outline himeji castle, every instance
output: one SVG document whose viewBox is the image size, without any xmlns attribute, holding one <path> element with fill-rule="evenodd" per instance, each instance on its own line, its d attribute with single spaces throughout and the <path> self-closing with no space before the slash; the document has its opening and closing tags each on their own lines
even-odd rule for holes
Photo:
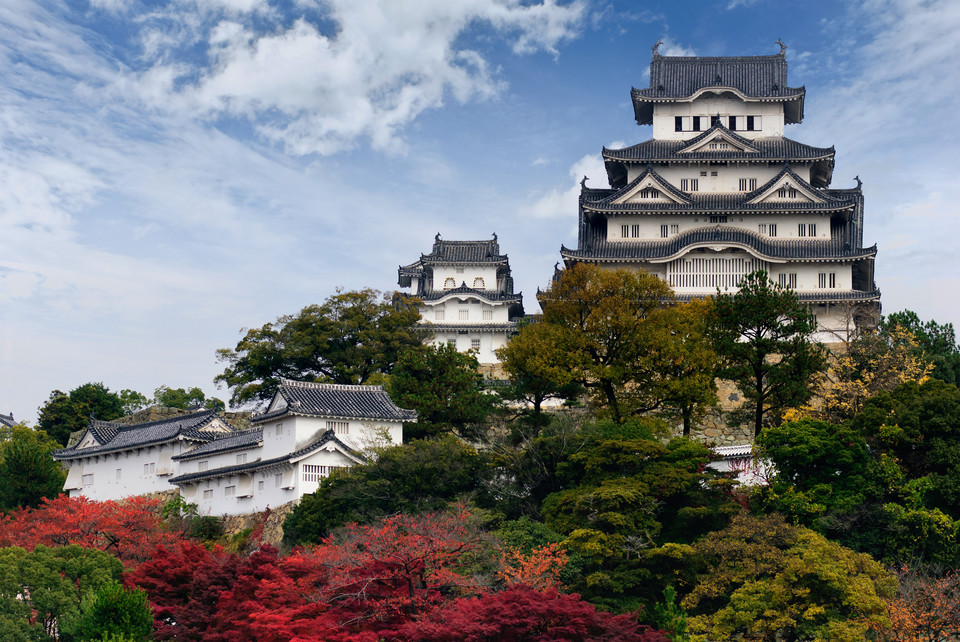
<svg viewBox="0 0 960 642">
<path fill-rule="evenodd" d="M 496 233 L 491 240 L 469 241 L 447 241 L 437 234 L 431 252 L 422 255 L 417 262 L 398 268 L 398 284 L 422 300 L 421 316 L 431 332 L 430 343 L 437 345 L 444 343 L 452 344 L 461 352 L 472 350 L 481 364 L 491 365 L 499 362 L 494 350 L 505 345 L 509 336 L 516 330 L 516 319 L 523 316 L 522 293 L 515 293 L 508 257 L 501 253 Z"/>
<path fill-rule="evenodd" d="M 835 148 L 815 147 L 784 137 L 785 126 L 803 122 L 805 89 L 788 86 L 784 44 L 776 55 L 741 57 L 671 57 L 658 54 L 659 42 L 653 49 L 649 88 L 631 90 L 636 124 L 652 126 L 652 139 L 628 147 L 601 150 L 610 188 L 598 189 L 581 184 L 577 249 L 560 248 L 565 265 L 588 262 L 616 268 L 641 268 L 666 280 L 681 300 L 735 290 L 743 276 L 761 268 L 782 285 L 792 288 L 817 316 L 820 341 L 844 340 L 855 326 L 872 327 L 880 313 L 880 294 L 874 283 L 875 246 L 863 247 L 864 202 L 859 177 L 852 188 L 832 189 Z"/>
</svg>

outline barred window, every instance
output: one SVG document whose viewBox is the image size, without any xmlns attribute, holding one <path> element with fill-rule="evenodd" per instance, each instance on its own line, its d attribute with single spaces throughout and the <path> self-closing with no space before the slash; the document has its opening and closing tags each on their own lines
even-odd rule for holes
<svg viewBox="0 0 960 642">
<path fill-rule="evenodd" d="M 328 420 L 326 423 L 326 430 L 333 430 L 335 434 L 349 434 L 349 422 L 345 421 L 332 421 Z"/>
<path fill-rule="evenodd" d="M 322 478 L 327 477 L 332 471 L 347 468 L 343 466 L 311 465 L 303 465 L 303 481 L 308 482 L 317 482 Z"/>
</svg>

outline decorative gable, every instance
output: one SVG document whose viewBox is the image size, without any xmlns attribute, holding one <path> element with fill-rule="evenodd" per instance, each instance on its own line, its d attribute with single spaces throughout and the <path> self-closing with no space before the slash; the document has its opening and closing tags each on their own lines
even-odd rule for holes
<svg viewBox="0 0 960 642">
<path fill-rule="evenodd" d="M 648 172 L 641 176 L 633 186 L 629 187 L 621 194 L 609 201 L 614 205 L 633 204 L 674 203 L 681 203 L 686 202 L 677 196 L 675 188 L 652 172 Z"/>
<path fill-rule="evenodd" d="M 745 202 L 749 204 L 809 203 L 825 203 L 826 199 L 805 183 L 794 179 L 789 175 L 785 175 L 771 185 L 763 187 L 754 195 Z"/>
<path fill-rule="evenodd" d="M 94 447 L 102 445 L 96 440 L 91 431 L 87 431 L 86 435 L 82 439 L 76 446 L 77 449 Z"/>
<path fill-rule="evenodd" d="M 701 137 L 696 138 L 688 145 L 678 150 L 676 154 L 711 153 L 762 153 L 759 149 L 750 144 L 744 139 L 729 132 L 726 128 L 716 126 L 714 130 Z"/>
</svg>

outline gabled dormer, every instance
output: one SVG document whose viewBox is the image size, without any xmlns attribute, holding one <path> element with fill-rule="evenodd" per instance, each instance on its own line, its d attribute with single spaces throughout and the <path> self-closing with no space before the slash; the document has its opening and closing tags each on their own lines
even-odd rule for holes
<svg viewBox="0 0 960 642">
<path fill-rule="evenodd" d="M 613 205 L 640 204 L 688 204 L 693 201 L 683 192 L 679 190 L 648 166 L 646 170 L 621 190 L 606 199 L 608 204 Z"/>
<path fill-rule="evenodd" d="M 823 204 L 827 202 L 828 198 L 794 172 L 789 166 L 785 165 L 779 174 L 757 189 L 745 195 L 744 202 L 748 204 L 811 203 Z"/>
<path fill-rule="evenodd" d="M 717 123 L 707 131 L 691 140 L 687 144 L 677 151 L 677 155 L 692 154 L 717 153 L 717 154 L 732 153 L 761 154 L 761 150 L 746 139 L 734 133 L 722 124 Z"/>
</svg>

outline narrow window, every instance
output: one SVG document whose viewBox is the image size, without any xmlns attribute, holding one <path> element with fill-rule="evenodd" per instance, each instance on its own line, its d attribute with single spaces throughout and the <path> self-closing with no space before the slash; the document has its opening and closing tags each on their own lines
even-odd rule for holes
<svg viewBox="0 0 960 642">
<path fill-rule="evenodd" d="M 808 236 L 813 237 L 817 236 L 816 235 L 816 224 L 808 224 Z"/>
<path fill-rule="evenodd" d="M 729 118 L 729 128 L 732 132 L 737 130 L 737 119 L 741 117 L 731 116 Z"/>
<path fill-rule="evenodd" d="M 777 235 L 777 225 L 775 224 L 769 224 L 769 236 L 774 237 L 778 236 Z"/>
<path fill-rule="evenodd" d="M 777 194 L 778 198 L 786 198 L 787 196 L 787 192 L 786 188 L 779 188 Z"/>
<path fill-rule="evenodd" d="M 628 238 L 629 234 L 629 226 L 627 225 L 622 225 L 621 228 L 621 234 L 622 238 Z"/>
<path fill-rule="evenodd" d="M 281 422 L 275 425 L 275 436 L 282 436 L 283 434 L 283 423 Z"/>
<path fill-rule="evenodd" d="M 82 486 L 92 486 L 93 484 L 94 474 L 83 474 L 82 477 Z"/>
<path fill-rule="evenodd" d="M 224 496 L 228 497 L 233 496 L 235 496 L 236 492 L 236 486 L 232 485 L 230 486 L 225 486 L 224 489 Z"/>
<path fill-rule="evenodd" d="M 116 468 L 116 478 L 117 480 L 121 479 L 121 477 L 122 469 L 118 468 L 117 470 Z"/>
<path fill-rule="evenodd" d="M 796 189 L 794 188 L 789 188 L 788 193 L 789 198 L 797 198 L 798 193 Z"/>
<path fill-rule="evenodd" d="M 765 235 L 767 232 L 767 225 L 765 224 L 758 224 L 758 232 L 761 234 Z"/>
<path fill-rule="evenodd" d="M 345 421 L 331 421 L 327 420 L 326 423 L 326 430 L 333 430 L 335 434 L 349 434 L 349 422 Z"/>
<path fill-rule="evenodd" d="M 692 130 L 695 131 L 701 131 L 701 117 L 699 116 L 695 116 L 693 117 L 692 118 L 692 123 L 693 125 Z"/>
<path fill-rule="evenodd" d="M 275 487 L 280 488 L 282 485 L 282 475 L 281 473 L 277 473 L 276 475 L 275 473 Z"/>
<path fill-rule="evenodd" d="M 469 310 L 459 310 L 459 320 L 469 320 Z"/>
<path fill-rule="evenodd" d="M 479 351 L 480 349 L 480 339 L 478 338 L 473 338 L 475 339 L 471 339 L 471 350 L 475 351 Z"/>
<path fill-rule="evenodd" d="M 206 461 L 200 461 L 198 464 L 198 472 L 204 472 L 208 470 L 209 462 L 209 461 L 204 460 Z"/>
<path fill-rule="evenodd" d="M 202 495 L 204 500 L 213 499 L 213 495 L 214 493 L 213 489 L 204 489 Z"/>
<path fill-rule="evenodd" d="M 707 175 L 707 171 L 701 171 L 700 174 L 701 177 L 706 177 Z"/>
<path fill-rule="evenodd" d="M 832 288 L 836 288 L 836 273 L 829 273 L 829 287 Z"/>
<path fill-rule="evenodd" d="M 727 223 L 727 215 L 715 215 L 709 217 L 709 223 Z"/>
<path fill-rule="evenodd" d="M 636 225 L 632 225 L 632 235 L 635 239 L 640 237 L 640 225 L 638 224 L 634 224 Z"/>
<path fill-rule="evenodd" d="M 683 130 L 682 123 L 683 125 L 682 120 L 683 120 L 681 116 L 676 116 L 675 119 L 675 132 L 679 132 Z"/>
<path fill-rule="evenodd" d="M 783 273 L 782 273 L 778 275 L 778 284 L 784 288 L 787 284 L 787 275 Z"/>
<path fill-rule="evenodd" d="M 739 180 L 739 190 L 742 191 L 747 191 L 747 179 L 743 178 L 742 178 L 740 179 Z"/>
<path fill-rule="evenodd" d="M 798 236 L 803 237 L 805 237 L 807 228 L 806 224 L 801 223 L 799 224 L 798 225 Z"/>
<path fill-rule="evenodd" d="M 797 274 L 795 273 L 791 273 L 787 276 L 789 276 L 789 287 L 795 289 L 797 286 Z"/>
<path fill-rule="evenodd" d="M 761 128 L 761 116 L 746 116 L 746 131 L 759 131 Z"/>
<path fill-rule="evenodd" d="M 258 481 L 258 491 L 263 491 L 264 489 L 264 483 L 266 483 L 262 480 Z"/>
<path fill-rule="evenodd" d="M 493 318 L 493 311 L 491 310 L 483 310 L 483 320 L 492 320 Z"/>
<path fill-rule="evenodd" d="M 458 267 L 454 269 L 456 273 L 460 274 L 464 273 L 465 268 L 462 267 Z"/>
<path fill-rule="evenodd" d="M 678 234 L 679 232 L 679 225 L 677 224 L 671 224 L 670 227 L 670 233 L 673 234 Z"/>
<path fill-rule="evenodd" d="M 711 171 L 710 174 L 713 178 L 714 177 L 718 176 L 718 172 L 716 171 Z"/>
<path fill-rule="evenodd" d="M 435 311 L 435 320 L 444 320 L 445 318 L 445 310 L 439 309 Z"/>
<path fill-rule="evenodd" d="M 456 287 L 455 279 L 452 277 L 447 277 L 444 282 L 444 289 L 451 289 Z"/>
<path fill-rule="evenodd" d="M 716 126 L 721 124 L 721 120 L 719 116 L 711 116 L 711 127 Z"/>
<path fill-rule="evenodd" d="M 473 288 L 476 289 L 485 289 L 485 283 L 483 278 L 481 277 L 476 277 L 474 280 L 473 284 Z"/>
<path fill-rule="evenodd" d="M 818 287 L 822 289 L 826 288 L 827 280 L 827 273 L 818 273 Z"/>
<path fill-rule="evenodd" d="M 240 465 L 241 464 L 245 464 L 247 461 L 247 454 L 245 453 L 241 453 L 236 455 L 236 464 Z"/>
<path fill-rule="evenodd" d="M 751 192 L 757 188 L 757 179 L 755 178 L 750 178 L 748 183 L 748 187 Z"/>
<path fill-rule="evenodd" d="M 668 234 L 669 226 L 665 224 L 661 226 L 661 237 L 663 238 L 668 238 Z"/>
</svg>

